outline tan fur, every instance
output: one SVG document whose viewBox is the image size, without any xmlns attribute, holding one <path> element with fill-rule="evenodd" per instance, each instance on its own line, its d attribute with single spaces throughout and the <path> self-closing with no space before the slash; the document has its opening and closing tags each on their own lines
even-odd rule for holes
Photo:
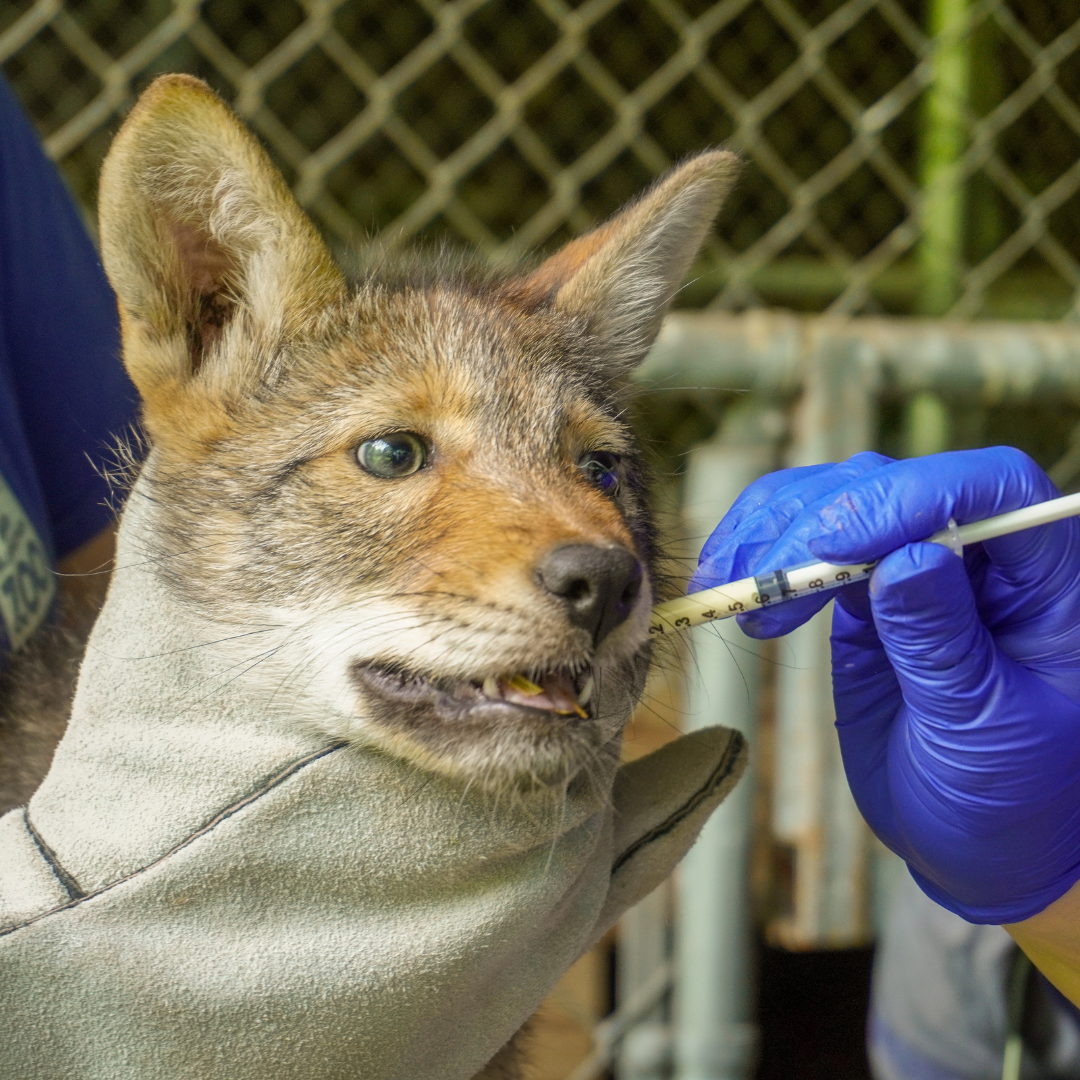
<svg viewBox="0 0 1080 1080">
<path fill-rule="evenodd" d="M 534 1021 L 530 1019 L 518 1031 L 502 1048 L 473 1080 L 522 1080 L 524 1066 L 527 1058 L 528 1044 Z"/>
<path fill-rule="evenodd" d="M 426 767 L 501 791 L 524 783 L 566 786 L 601 756 L 612 757 L 648 666 L 647 626 L 654 554 L 641 461 L 624 417 L 624 376 L 641 359 L 732 181 L 737 160 L 725 152 L 704 153 L 676 169 L 620 215 L 527 274 L 499 278 L 444 268 L 384 272 L 348 289 L 319 238 L 252 136 L 204 85 L 186 76 L 165 76 L 144 93 L 114 143 L 102 172 L 100 216 L 104 261 L 120 302 L 126 365 L 144 400 L 144 422 L 152 447 L 144 473 L 164 523 L 147 553 L 178 597 L 238 631 L 272 627 L 281 643 L 258 669 L 286 702 L 316 702 L 328 733 L 379 745 Z M 538 584 L 536 567 L 545 554 L 565 543 L 627 548 L 645 564 L 646 578 L 629 617 L 597 645 L 568 619 L 564 605 Z M 448 716 L 431 702 L 500 674 L 592 669 L 600 689 L 588 721 L 553 713 L 496 722 Z M 357 466 L 356 449 L 363 441 L 394 431 L 417 432 L 432 449 L 429 467 L 401 480 L 378 479 Z M 615 498 L 587 482 L 577 463 L 593 450 L 621 455 L 626 472 Z M 375 665 L 429 695 L 415 707 L 387 705 L 358 674 Z M 492 1074 L 516 1076 L 511 1047 Z"/>
<path fill-rule="evenodd" d="M 304 216 L 259 144 L 209 88 L 193 77 L 176 75 L 158 79 L 141 97 L 114 141 L 102 170 L 99 207 L 103 258 L 120 301 L 126 364 L 146 406 L 145 418 L 151 437 L 158 441 L 180 434 L 213 439 L 224 419 L 220 411 L 230 395 L 270 374 L 277 348 L 312 331 L 329 303 L 342 294 L 343 280 L 308 219 Z M 223 380 L 214 369 L 198 384 L 187 377 L 229 329 L 234 360 Z"/>
<path fill-rule="evenodd" d="M 0 815 L 16 807 L 25 805 L 48 771 L 56 746 L 66 730 L 80 663 L 95 612 L 90 605 L 74 602 L 65 597 L 63 603 L 64 617 L 62 621 L 42 627 L 20 650 L 10 657 L 0 679 Z"/>
</svg>

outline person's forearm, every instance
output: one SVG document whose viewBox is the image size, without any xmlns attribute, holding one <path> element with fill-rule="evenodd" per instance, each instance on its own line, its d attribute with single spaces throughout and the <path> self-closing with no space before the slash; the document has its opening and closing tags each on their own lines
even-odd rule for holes
<svg viewBox="0 0 1080 1080">
<path fill-rule="evenodd" d="M 1080 881 L 1065 894 L 1037 915 L 1018 923 L 1006 925 L 1006 929 L 1039 970 L 1075 1005 L 1080 1006 Z"/>
</svg>

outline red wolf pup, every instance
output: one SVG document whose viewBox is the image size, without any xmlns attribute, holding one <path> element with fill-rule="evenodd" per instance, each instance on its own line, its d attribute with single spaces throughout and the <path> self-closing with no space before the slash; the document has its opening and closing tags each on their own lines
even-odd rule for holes
<svg viewBox="0 0 1080 1080">
<path fill-rule="evenodd" d="M 375 273 L 350 287 L 255 139 L 204 83 L 176 74 L 148 88 L 115 139 L 102 173 L 100 222 L 105 266 L 119 299 L 125 363 L 141 395 L 148 452 L 122 514 L 116 575 L 86 652 L 69 728 L 30 803 L 0 819 L 0 1006 L 7 1020 L 0 1076 L 44 1080 L 93 1076 L 155 1080 L 458 1080 L 518 1076 L 514 1034 L 569 965 L 628 907 L 662 881 L 743 769 L 745 746 L 726 728 L 699 731 L 630 766 L 618 767 L 621 734 L 644 684 L 656 571 L 639 456 L 624 418 L 627 373 L 642 359 L 733 178 L 736 158 L 714 151 L 687 160 L 609 222 L 529 271 L 497 275 L 431 265 Z"/>
</svg>

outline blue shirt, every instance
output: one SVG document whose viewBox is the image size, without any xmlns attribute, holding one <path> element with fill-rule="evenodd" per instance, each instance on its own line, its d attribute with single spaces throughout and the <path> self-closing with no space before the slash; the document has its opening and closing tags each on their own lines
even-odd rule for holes
<svg viewBox="0 0 1080 1080">
<path fill-rule="evenodd" d="M 8 86 L 0 79 L 0 668 L 7 650 L 24 642 L 45 616 L 56 590 L 50 566 L 102 530 L 112 516 L 107 503 L 108 485 L 95 469 L 114 440 L 134 419 L 136 395 L 121 366 L 116 303 L 97 256 L 68 193 Z"/>
</svg>

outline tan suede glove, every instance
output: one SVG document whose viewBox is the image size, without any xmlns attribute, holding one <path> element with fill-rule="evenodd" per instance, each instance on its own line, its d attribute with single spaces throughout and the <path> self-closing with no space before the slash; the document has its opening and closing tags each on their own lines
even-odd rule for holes
<svg viewBox="0 0 1080 1080">
<path fill-rule="evenodd" d="M 669 874 L 745 766 L 742 737 L 722 727 L 699 731 L 589 784 L 572 785 L 564 799 L 544 790 L 513 799 L 458 785 L 374 749 L 331 742 L 280 709 L 257 710 L 214 643 L 216 630 L 180 607 L 122 542 L 121 568 L 88 650 L 72 722 L 45 783 L 27 807 L 0 819 L 0 1002 L 7 1030 L 0 1051 L 0 1076 L 31 1080 L 152 1078 L 156 1080 L 336 1080 L 469 1080 L 530 1015 L 567 967 L 625 911 Z"/>
</svg>

